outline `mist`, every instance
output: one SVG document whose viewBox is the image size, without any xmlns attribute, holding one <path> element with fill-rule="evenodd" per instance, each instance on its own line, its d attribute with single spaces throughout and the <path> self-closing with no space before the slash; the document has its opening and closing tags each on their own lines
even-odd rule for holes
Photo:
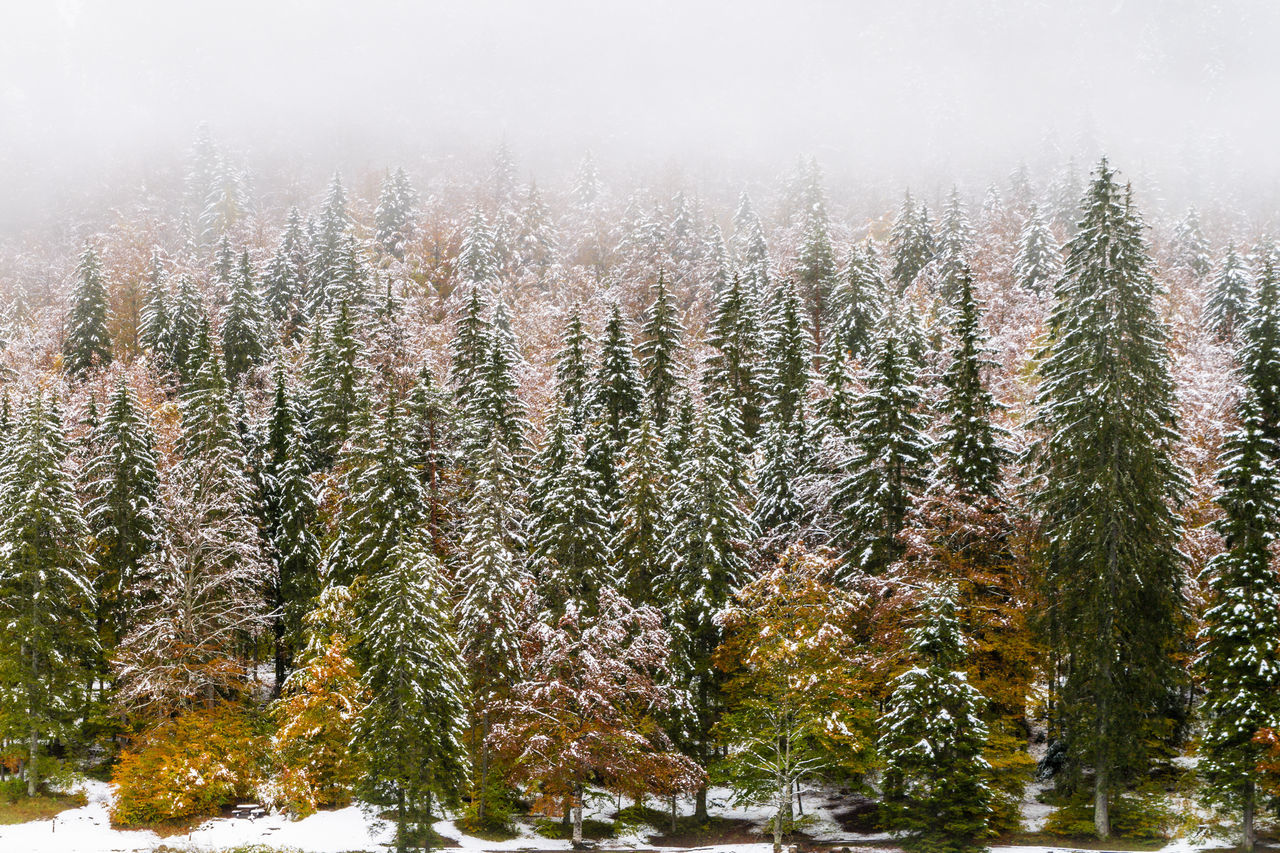
<svg viewBox="0 0 1280 853">
<path fill-rule="evenodd" d="M 606 165 L 677 164 L 724 174 L 779 173 L 799 155 L 816 155 L 831 175 L 896 184 L 991 179 L 1025 162 L 1041 170 L 1104 153 L 1152 188 L 1192 199 L 1214 192 L 1248 204 L 1274 197 L 1277 175 L 1280 6 L 1270 2 L 1004 2 L 786 3 L 576 2 L 364 3 L 126 0 L 107 2 L 6 3 L 0 23 L 0 219 L 13 228 L 46 211 L 66 188 L 142 176 L 179 162 L 201 121 L 252 162 L 286 155 L 324 172 L 491 151 L 501 138 L 519 153 L 524 169 L 560 168 L 591 148 Z"/>
</svg>

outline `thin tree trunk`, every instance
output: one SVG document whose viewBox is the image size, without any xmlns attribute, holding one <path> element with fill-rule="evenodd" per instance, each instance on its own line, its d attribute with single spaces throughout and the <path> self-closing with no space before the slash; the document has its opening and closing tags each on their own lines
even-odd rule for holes
<svg viewBox="0 0 1280 853">
<path fill-rule="evenodd" d="M 406 820 L 404 794 L 402 789 L 397 794 L 397 828 L 396 835 L 397 853 L 406 853 L 407 849 L 405 824 Z"/>
<path fill-rule="evenodd" d="M 38 761 L 39 741 L 37 728 L 33 724 L 29 730 L 29 746 L 27 770 L 27 797 L 34 797 L 37 791 L 38 781 Z"/>
<path fill-rule="evenodd" d="M 1110 837 L 1109 800 L 1109 785 L 1108 772 L 1101 760 L 1095 770 L 1095 786 L 1094 799 L 1095 813 L 1094 817 L 1095 831 L 1099 839 L 1106 839 Z"/>
<path fill-rule="evenodd" d="M 573 822 L 572 843 L 575 848 L 581 847 L 583 843 L 582 822 L 582 800 L 583 792 L 580 787 L 574 795 L 572 814 Z"/>
<path fill-rule="evenodd" d="M 673 836 L 677 831 L 677 795 L 672 793 L 670 802 L 671 830 Z"/>
<path fill-rule="evenodd" d="M 491 726 L 489 710 L 487 706 L 483 714 L 482 735 L 480 750 L 480 774 L 479 787 L 476 806 L 476 821 L 479 826 L 484 826 L 488 791 L 489 752 L 488 747 L 488 738 Z"/>
<path fill-rule="evenodd" d="M 1256 807 L 1256 785 L 1251 779 L 1246 785 L 1242 813 L 1242 836 L 1241 847 L 1244 853 L 1253 853 L 1256 843 L 1255 813 Z"/>
</svg>

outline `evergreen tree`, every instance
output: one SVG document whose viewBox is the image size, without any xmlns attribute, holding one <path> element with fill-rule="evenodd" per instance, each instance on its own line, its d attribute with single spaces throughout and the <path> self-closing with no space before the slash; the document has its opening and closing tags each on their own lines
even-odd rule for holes
<svg viewBox="0 0 1280 853">
<path fill-rule="evenodd" d="M 1211 596 L 1202 631 L 1199 665 L 1203 675 L 1205 692 L 1202 773 L 1208 783 L 1209 798 L 1242 812 L 1242 849 L 1252 851 L 1256 840 L 1254 819 L 1263 797 L 1258 788 L 1259 768 L 1267 748 L 1254 740 L 1259 730 L 1280 724 L 1280 583 L 1271 554 L 1280 511 L 1280 480 L 1274 467 L 1278 452 L 1265 426 L 1253 391 L 1247 390 L 1239 405 L 1240 428 L 1228 437 L 1224 448 L 1218 502 L 1225 516 L 1216 524 L 1227 549 L 1215 558 L 1211 567 Z"/>
<path fill-rule="evenodd" d="M 638 347 L 641 368 L 647 392 L 647 414 L 659 431 L 664 426 L 674 403 L 675 392 L 681 383 L 680 359 L 684 348 L 682 341 L 684 330 L 666 286 L 663 273 L 659 271 L 658 279 L 653 288 L 654 298 L 642 330 L 642 340 Z"/>
<path fill-rule="evenodd" d="M 761 371 L 758 361 L 762 348 L 758 305 L 742 285 L 741 279 L 736 276 L 715 307 L 708 342 L 714 351 L 707 361 L 703 382 L 708 395 L 735 407 L 747 439 L 753 439 L 759 428 L 762 404 Z"/>
<path fill-rule="evenodd" d="M 383 251 L 399 259 L 403 259 L 405 245 L 412 236 L 414 228 L 413 221 L 416 214 L 417 195 L 402 167 L 392 173 L 388 171 L 381 185 L 378 202 L 374 214 L 375 223 L 374 242 Z"/>
<path fill-rule="evenodd" d="M 942 380 L 946 393 L 941 408 L 945 421 L 939 448 L 944 477 L 962 492 L 973 496 L 994 498 L 999 488 L 1002 464 L 1008 460 L 1009 452 L 1000 442 L 1000 432 L 991 421 L 996 404 L 983 379 L 983 372 L 994 367 L 985 346 L 985 335 L 981 327 L 980 309 L 973 293 L 973 276 L 966 263 L 957 271 L 955 309 L 952 331 L 956 342 Z"/>
<path fill-rule="evenodd" d="M 657 583 L 664 569 L 663 545 L 666 533 L 669 478 L 664 462 L 662 440 L 657 427 L 651 419 L 641 417 L 622 456 L 621 479 L 621 499 L 614 517 L 615 535 L 612 542 L 622 592 L 633 604 L 658 604 Z"/>
<path fill-rule="evenodd" d="M 615 302 L 605 326 L 600 353 L 600 364 L 596 374 L 592 398 L 594 417 L 599 423 L 598 439 L 590 451 L 590 463 L 599 477 L 602 493 L 611 509 L 618 496 L 619 457 L 628 442 L 643 408 L 645 393 L 640 374 L 640 369 L 633 352 L 630 333 L 619 307 Z"/>
<path fill-rule="evenodd" d="M 146 295 L 140 318 L 139 339 L 142 346 L 151 352 L 153 358 L 164 359 L 170 336 L 170 310 L 168 288 L 168 277 L 158 250 L 153 250 L 148 269 Z"/>
<path fill-rule="evenodd" d="M 537 269 L 541 278 L 555 261 L 559 252 L 560 240 L 550 208 L 543 198 L 535 182 L 531 182 L 520 217 L 516 251 L 519 263 L 525 267 Z"/>
<path fill-rule="evenodd" d="M 159 475 L 152 431 L 125 376 L 121 375 L 101 423 L 93 430 L 92 441 L 94 451 L 84 470 L 86 499 L 85 518 L 95 546 L 96 567 L 92 575 L 96 606 L 96 627 L 101 649 L 106 656 L 131 629 L 150 583 L 144 573 L 159 536 Z M 99 662 L 98 677 L 106 679 L 105 658 Z"/>
<path fill-rule="evenodd" d="M 389 553 L 380 573 L 369 576 L 358 606 L 359 639 L 353 651 L 363 673 L 362 685 L 371 700 L 357 717 L 353 741 L 362 760 L 364 775 L 363 794 L 368 801 L 395 809 L 396 848 L 400 853 L 421 845 L 422 834 L 430 831 L 433 798 L 445 806 L 456 806 L 465 776 L 462 730 L 465 719 L 465 680 L 456 641 L 452 634 L 440 566 L 427 544 L 412 536 L 398 543 Z"/>
<path fill-rule="evenodd" d="M 820 342 L 832 312 L 832 292 L 837 284 L 837 269 L 829 234 L 829 224 L 820 191 L 814 191 L 815 200 L 807 207 L 795 275 L 797 284 L 809 306 L 811 322 L 815 338 Z"/>
<path fill-rule="evenodd" d="M 847 266 L 833 298 L 838 316 L 833 326 L 833 336 L 840 338 L 840 345 L 856 358 L 861 358 L 869 354 L 879 316 L 877 307 L 885 291 L 885 286 L 873 248 L 865 242 L 851 249 Z"/>
<path fill-rule="evenodd" d="M 805 406 L 809 388 L 814 342 L 802 312 L 799 294 L 794 281 L 789 281 L 779 288 L 766 337 L 764 396 L 765 419 L 802 445 L 807 437 L 806 429 Z"/>
<path fill-rule="evenodd" d="M 890 236 L 890 249 L 892 260 L 892 276 L 900 291 L 909 286 L 920 272 L 935 256 L 935 244 L 926 206 L 922 204 L 916 205 L 908 191 L 895 220 Z"/>
<path fill-rule="evenodd" d="M 1210 271 L 1212 267 L 1209 244 L 1201 229 L 1197 211 L 1190 207 L 1183 219 L 1178 222 L 1172 235 L 1173 266 L 1184 271 L 1196 281 L 1202 280 Z"/>
<path fill-rule="evenodd" d="M 81 254 L 76 273 L 78 280 L 72 296 L 72 304 L 67 320 L 67 331 L 63 349 L 65 370 L 74 377 L 81 378 L 91 370 L 109 364 L 112 358 L 111 342 L 108 330 L 109 308 L 107 291 L 98 255 L 92 246 L 87 246 Z"/>
<path fill-rule="evenodd" d="M 458 319 L 450 346 L 452 358 L 450 376 L 459 400 L 464 401 L 474 398 L 476 392 L 476 379 L 478 372 L 486 357 L 489 338 L 488 306 L 483 296 L 481 287 L 473 284 L 468 289 L 466 306 L 463 315 Z"/>
<path fill-rule="evenodd" d="M 407 422 L 406 429 L 410 460 L 422 484 L 427 502 L 427 526 L 438 556 L 443 557 L 445 553 L 445 533 L 452 515 L 451 499 L 454 493 L 457 464 L 457 427 L 453 402 L 448 390 L 438 386 L 430 368 L 424 363 L 407 402 Z"/>
<path fill-rule="evenodd" d="M 591 351 L 594 345 L 594 340 L 584 326 L 579 312 L 575 309 L 570 315 L 561 338 L 561 347 L 555 357 L 556 398 L 568 419 L 569 424 L 574 432 L 581 432 L 585 426 L 593 391 L 591 380 Z"/>
<path fill-rule="evenodd" d="M 866 391 L 853 410 L 855 449 L 844 465 L 844 475 L 832 498 L 843 519 L 842 537 L 850 550 L 846 560 L 847 566 L 875 574 L 881 572 L 901 554 L 899 535 L 915 496 L 920 493 L 931 451 L 921 407 L 923 400 L 922 389 L 913 381 L 917 371 L 910 356 L 898 305 L 890 306 L 869 362 Z"/>
<path fill-rule="evenodd" d="M 41 782 L 41 741 L 70 733 L 79 714 L 85 676 L 84 662 L 92 658 L 95 645 L 92 627 L 94 596 L 89 576 L 94 564 L 86 549 L 88 532 L 66 463 L 68 450 L 57 405 L 38 394 L 26 406 L 20 426 L 5 454 L 6 472 L 0 522 L 0 651 L 0 689 L 18 718 L 26 747 L 27 795 L 35 796 Z"/>
<path fill-rule="evenodd" d="M 365 369 L 350 302 L 344 298 L 337 304 L 333 313 L 320 321 L 317 333 L 320 337 L 320 347 L 310 367 L 309 389 L 311 416 L 309 427 L 321 460 L 326 462 L 332 460 L 350 436 L 355 425 L 367 407 L 364 383 Z"/>
<path fill-rule="evenodd" d="M 967 643 L 956 615 L 956 588 L 951 583 L 930 593 L 924 604 L 924 614 L 909 634 L 909 648 L 916 665 L 896 677 L 881 722 L 880 748 L 884 756 L 890 815 L 909 833 L 906 848 L 931 853 L 973 853 L 987 849 L 985 841 L 991 834 L 992 792 L 987 782 L 991 769 L 983 754 L 988 734 L 982 715 L 986 700 L 968 681 L 963 665 Z"/>
<path fill-rule="evenodd" d="M 1269 440 L 1280 447 L 1280 256 L 1271 244 L 1265 244 L 1259 248 L 1256 270 L 1255 292 L 1245 327 L 1240 355 L 1240 367 L 1244 385 L 1253 393 L 1260 410 L 1264 429 Z"/>
<path fill-rule="evenodd" d="M 1251 282 L 1245 262 L 1233 244 L 1229 243 L 1220 264 L 1204 307 L 1204 323 L 1224 341 L 1233 337 L 1238 330 L 1246 326 L 1251 302 Z"/>
<path fill-rule="evenodd" d="M 460 281 L 474 285 L 486 285 L 496 280 L 499 274 L 499 263 L 493 231 L 480 208 L 474 208 L 464 232 L 456 263 Z"/>
<path fill-rule="evenodd" d="M 476 387 L 471 397 L 462 401 L 462 407 L 469 420 L 470 446 L 473 450 L 485 446 L 495 434 L 516 460 L 525 457 L 525 443 L 528 427 L 524 406 L 517 394 L 518 389 L 515 372 L 520 362 L 520 355 L 500 304 L 486 335 L 486 351 L 475 378 Z"/>
<path fill-rule="evenodd" d="M 263 279 L 266 291 L 265 302 L 271 318 L 277 324 L 288 323 L 296 327 L 300 320 L 300 310 L 304 289 L 300 274 L 283 240 L 270 260 Z"/>
<path fill-rule="evenodd" d="M 333 306 L 345 300 L 357 305 L 363 298 L 365 276 L 358 244 L 352 230 L 352 221 L 346 206 L 346 195 L 339 176 L 335 174 L 329 186 L 320 216 L 318 230 L 311 244 L 311 252 L 307 264 L 308 269 L 307 314 L 311 317 L 320 316 Z"/>
<path fill-rule="evenodd" d="M 1058 282 L 1043 359 L 1035 429 L 1042 437 L 1037 453 L 1039 478 L 1036 500 L 1047 542 L 1046 600 L 1055 603 L 1047 615 L 1053 640 L 1061 645 L 1065 671 L 1058 722 L 1076 767 L 1085 762 L 1093 767 L 1095 827 L 1100 838 L 1110 835 L 1109 805 L 1116 786 L 1145 765 L 1145 746 L 1161 705 L 1179 681 L 1171 657 L 1180 629 L 1181 587 L 1180 523 L 1172 504 L 1186 492 L 1185 478 L 1174 460 L 1174 393 L 1164 327 L 1153 304 L 1156 293 L 1138 214 L 1127 191 L 1116 184 L 1113 171 L 1103 159 L 1088 192 L 1078 232 L 1068 245 L 1065 275 Z"/>
<path fill-rule="evenodd" d="M 769 255 L 763 227 L 745 190 L 740 196 L 733 220 L 734 228 L 732 239 L 733 257 L 742 278 L 744 288 L 758 303 L 769 291 Z"/>
<path fill-rule="evenodd" d="M 1052 290 L 1062 272 L 1062 260 L 1058 245 L 1048 225 L 1036 206 L 1032 205 L 1025 225 L 1020 236 L 1018 253 L 1014 262 L 1014 276 L 1019 286 L 1031 293 L 1042 294 Z"/>
<path fill-rule="evenodd" d="M 846 438 L 852 436 L 855 413 L 855 398 L 849 352 L 838 338 L 830 337 L 827 342 L 822 353 L 820 373 L 827 395 L 817 403 L 819 412 L 817 433 L 821 436 L 840 436 Z"/>
<path fill-rule="evenodd" d="M 266 353 L 267 324 L 266 311 L 261 294 L 254 279 L 250 260 L 247 250 L 242 253 L 238 271 L 232 278 L 229 301 L 224 311 L 222 323 L 222 344 L 228 379 L 234 383 L 241 375 L 262 361 Z"/>
<path fill-rule="evenodd" d="M 947 305 L 951 305 L 959 289 L 959 278 L 962 269 L 968 266 L 974 238 L 974 233 L 964 204 L 957 189 L 953 188 L 947 204 L 943 211 L 936 251 L 941 267 L 941 294 Z"/>
<path fill-rule="evenodd" d="M 183 273 L 177 277 L 177 288 L 170 316 L 169 348 L 168 361 L 177 372 L 180 380 L 184 385 L 190 381 L 199 367 L 199 357 L 191 358 L 201 331 L 207 322 L 203 300 L 191 275 Z"/>
</svg>

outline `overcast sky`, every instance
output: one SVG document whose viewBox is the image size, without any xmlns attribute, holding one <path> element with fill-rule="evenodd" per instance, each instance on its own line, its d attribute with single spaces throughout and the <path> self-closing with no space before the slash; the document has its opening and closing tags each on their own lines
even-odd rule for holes
<svg viewBox="0 0 1280 853">
<path fill-rule="evenodd" d="M 383 2 L 358 0 L 0 0 L 0 179 L 24 196 L 72 174 L 185 150 L 200 120 L 243 152 L 321 152 L 340 145 L 376 160 L 388 151 L 483 144 L 490 149 L 502 134 L 528 159 L 591 148 L 621 158 L 686 157 L 788 163 L 799 153 L 815 153 L 834 168 L 1007 168 L 1049 150 L 1105 149 L 1135 170 L 1218 157 L 1272 180 L 1280 170 L 1280 4 L 1269 0 L 1105 0 L 810 2 L 567 2 Z"/>
</svg>

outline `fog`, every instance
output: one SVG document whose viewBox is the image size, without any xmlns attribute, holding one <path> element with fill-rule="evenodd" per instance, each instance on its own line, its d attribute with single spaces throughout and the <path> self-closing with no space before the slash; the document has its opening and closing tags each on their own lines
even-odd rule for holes
<svg viewBox="0 0 1280 853">
<path fill-rule="evenodd" d="M 290 154 L 323 168 L 377 166 L 425 152 L 466 154 L 507 140 L 528 168 L 574 160 L 587 148 L 616 163 L 687 163 L 692 168 L 782 170 L 800 154 L 813 154 L 836 174 L 891 176 L 904 183 L 944 174 L 961 177 L 1006 174 L 1021 161 L 1038 168 L 1105 151 L 1132 174 L 1151 175 L 1194 194 L 1221 191 L 1268 197 L 1275 189 L 1280 121 L 1280 5 L 1269 0 L 1129 2 L 962 2 L 503 2 L 410 3 L 259 0 L 178 3 L 173 0 L 4 0 L 0 10 L 0 207 L 6 218 L 18 223 L 70 185 L 156 169 L 181 157 L 200 121 L 251 159 Z"/>
</svg>

